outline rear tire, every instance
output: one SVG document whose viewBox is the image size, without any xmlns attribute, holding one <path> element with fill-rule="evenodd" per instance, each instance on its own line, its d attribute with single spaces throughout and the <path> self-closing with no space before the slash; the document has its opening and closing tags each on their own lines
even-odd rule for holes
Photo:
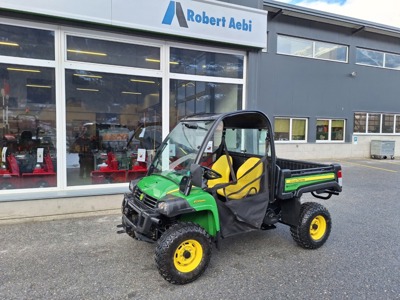
<svg viewBox="0 0 400 300">
<path fill-rule="evenodd" d="M 298 245 L 304 248 L 309 249 L 316 249 L 320 247 L 325 243 L 329 236 L 331 231 L 332 224 L 330 215 L 327 209 L 321 204 L 312 202 L 310 202 L 301 204 L 300 216 L 298 226 L 292 226 L 290 230 L 293 238 Z"/>
<path fill-rule="evenodd" d="M 155 261 L 160 274 L 167 281 L 174 284 L 184 284 L 192 282 L 202 275 L 210 262 L 212 246 L 210 237 L 204 229 L 198 225 L 193 223 L 178 223 L 169 228 L 161 237 L 158 241 L 155 251 Z"/>
</svg>

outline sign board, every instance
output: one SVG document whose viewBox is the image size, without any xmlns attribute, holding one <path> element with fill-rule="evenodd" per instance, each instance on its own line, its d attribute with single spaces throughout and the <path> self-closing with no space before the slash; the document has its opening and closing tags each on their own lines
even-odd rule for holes
<svg viewBox="0 0 400 300">
<path fill-rule="evenodd" d="M 0 4 L 1 8 L 78 20 L 80 20 L 135 29 L 180 36 L 242 45 L 260 48 L 265 48 L 267 41 L 267 11 L 246 7 L 213 0 L 181 0 L 177 1 L 167 0 L 86 0 L 59 0 L 55 1 L 41 0 L 2 0 Z"/>
</svg>

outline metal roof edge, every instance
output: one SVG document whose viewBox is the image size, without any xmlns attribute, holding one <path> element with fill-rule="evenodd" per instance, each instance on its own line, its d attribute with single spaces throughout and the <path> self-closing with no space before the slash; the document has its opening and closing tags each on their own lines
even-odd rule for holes
<svg viewBox="0 0 400 300">
<path fill-rule="evenodd" d="M 331 13 L 327 12 L 303 7 L 272 0 L 263 0 L 264 9 L 267 11 L 312 20 L 344 27 L 357 29 L 389 36 L 400 37 L 400 28 L 378 23 L 371 22 L 366 20 L 359 19 Z"/>
</svg>

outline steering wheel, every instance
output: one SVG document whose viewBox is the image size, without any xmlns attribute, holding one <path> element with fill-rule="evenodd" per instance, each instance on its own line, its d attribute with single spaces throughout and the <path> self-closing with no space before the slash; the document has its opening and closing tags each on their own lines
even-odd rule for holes
<svg viewBox="0 0 400 300">
<path fill-rule="evenodd" d="M 210 168 L 205 166 L 200 166 L 203 168 L 204 172 L 204 178 L 208 180 L 218 179 L 222 177 L 222 175 L 216 171 Z"/>
</svg>

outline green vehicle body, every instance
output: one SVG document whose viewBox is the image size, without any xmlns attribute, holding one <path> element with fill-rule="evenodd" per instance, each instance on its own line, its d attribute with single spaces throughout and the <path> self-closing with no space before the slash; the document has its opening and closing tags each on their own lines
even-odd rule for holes
<svg viewBox="0 0 400 300">
<path fill-rule="evenodd" d="M 242 111 L 220 114 L 209 114 L 192 116 L 182 119 L 161 144 L 157 151 L 145 177 L 130 182 L 130 193 L 125 193 L 122 205 L 122 231 L 137 240 L 156 243 L 155 257 L 158 270 L 167 281 L 178 284 L 185 284 L 198 278 L 205 270 L 210 260 L 212 241 L 218 248 L 220 239 L 255 230 L 275 229 L 277 223 L 289 225 L 294 241 L 303 248 L 314 249 L 323 245 L 328 238 L 331 228 L 330 213 L 320 204 L 311 202 L 303 203 L 299 201 L 304 193 L 311 193 L 314 197 L 326 200 L 342 192 L 342 177 L 341 166 L 337 164 L 325 164 L 276 158 L 272 126 L 267 116 L 260 111 Z"/>
<path fill-rule="evenodd" d="M 161 201 L 170 201 L 170 199 L 184 199 L 193 210 L 193 211 L 184 213 L 181 217 L 180 221 L 193 222 L 198 224 L 206 230 L 211 236 L 215 237 L 220 230 L 220 226 L 217 206 L 214 197 L 200 188 L 194 187 L 189 195 L 185 196 L 179 190 L 179 185 L 169 180 L 159 176 L 149 176 L 144 178 L 138 183 L 138 187 L 146 194 Z M 181 178 L 176 180 L 181 181 Z M 174 213 L 179 213 L 178 211 Z"/>
</svg>

